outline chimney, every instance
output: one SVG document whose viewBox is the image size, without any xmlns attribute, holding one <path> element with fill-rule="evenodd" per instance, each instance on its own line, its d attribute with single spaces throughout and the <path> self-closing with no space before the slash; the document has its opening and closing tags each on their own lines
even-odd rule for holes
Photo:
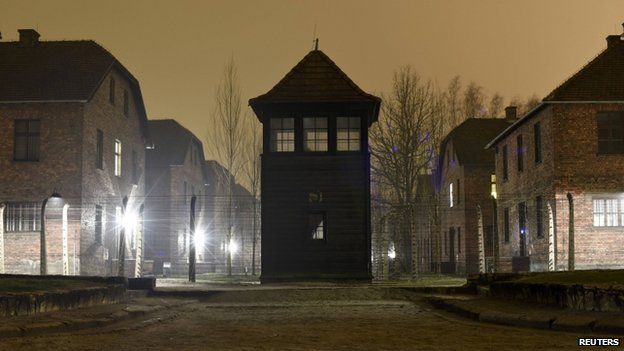
<svg viewBox="0 0 624 351">
<path fill-rule="evenodd" d="M 505 118 L 508 120 L 515 121 L 517 118 L 517 107 L 515 106 L 507 106 L 505 109 Z"/>
<path fill-rule="evenodd" d="M 19 35 L 19 42 L 21 46 L 32 46 L 36 45 L 39 41 L 39 37 L 40 37 L 39 33 L 33 29 L 18 29 Z"/>
<path fill-rule="evenodd" d="M 624 41 L 624 32 L 623 30 L 623 34 L 617 35 L 611 35 L 607 36 L 606 41 L 607 39 L 607 46 L 608 48 L 613 47 L 619 44 L 623 41 Z M 624 22 L 622 25 L 624 29 Z"/>
</svg>

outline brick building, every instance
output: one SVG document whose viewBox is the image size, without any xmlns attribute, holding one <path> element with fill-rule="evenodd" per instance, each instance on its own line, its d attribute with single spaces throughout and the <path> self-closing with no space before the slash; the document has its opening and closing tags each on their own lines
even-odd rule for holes
<svg viewBox="0 0 624 351">
<path fill-rule="evenodd" d="M 19 42 L 0 42 L 0 168 L 0 203 L 4 204 L 0 240 L 3 245 L 2 265 L 6 273 L 39 273 L 39 232 L 41 224 L 40 209 L 42 201 L 56 190 L 64 199 L 49 201 L 46 216 L 48 265 L 48 273 L 102 275 L 112 273 L 118 249 L 122 197 L 130 196 L 129 211 L 136 210 L 143 195 L 144 148 L 148 135 L 145 110 L 138 81 L 113 55 L 93 41 L 40 41 L 38 33 L 31 29 L 19 30 Z M 134 257 L 135 239 L 134 232 L 128 232 L 126 258 Z M 67 204 L 67 231 L 62 230 L 62 209 Z M 132 271 L 133 265 L 127 264 L 128 273 Z"/>
<path fill-rule="evenodd" d="M 205 193 L 204 155 L 202 142 L 190 131 L 171 118 L 161 120 L 150 120 L 148 124 L 153 144 L 146 152 L 146 175 L 145 179 L 147 192 L 145 200 L 145 216 L 148 220 L 145 224 L 146 257 L 148 261 L 146 267 L 152 265 L 152 272 L 156 274 L 166 274 L 185 275 L 188 269 L 190 226 L 190 205 L 192 196 L 196 194 L 196 233 L 203 237 L 196 240 L 196 262 L 201 265 L 206 259 L 206 250 L 203 239 L 204 211 L 206 202 Z"/>
<path fill-rule="evenodd" d="M 227 251 L 232 250 L 232 273 L 237 274 L 251 273 L 251 267 L 253 259 L 254 239 L 253 216 L 253 197 L 247 189 L 240 184 L 236 183 L 234 176 L 224 167 L 216 161 L 208 159 L 205 163 L 206 189 L 206 246 L 209 253 L 204 271 L 224 274 L 227 273 Z M 256 269 L 259 265 L 260 249 L 259 241 L 256 236 L 255 258 Z M 231 223 L 232 229 L 232 239 L 231 244 L 226 238 Z M 230 178 L 231 193 L 232 197 L 230 202 L 230 194 L 227 190 L 228 184 L 228 178 Z M 228 206 L 231 206 L 231 217 L 228 218 Z M 257 225 L 256 234 L 259 230 L 259 221 Z"/>
<path fill-rule="evenodd" d="M 262 206 L 262 281 L 325 279 L 371 279 L 370 167 L 370 157 L 368 149 L 368 128 L 377 120 L 381 99 L 363 91 L 323 52 L 315 49 L 310 52 L 268 92 L 248 101 L 263 126 L 262 183 Z"/>
<path fill-rule="evenodd" d="M 607 36 L 607 48 L 552 92 L 536 107 L 491 141 L 487 147 L 496 151 L 496 173 L 498 181 L 498 219 L 501 271 L 536 271 L 603 268 L 624 268 L 624 81 L 620 78 L 624 76 L 624 41 L 620 35 Z"/>
<path fill-rule="evenodd" d="M 442 141 L 439 156 L 438 173 L 440 188 L 440 217 L 441 269 L 442 273 L 479 274 L 480 268 L 485 271 L 485 260 L 491 261 L 494 253 L 493 237 L 494 239 L 493 216 L 492 184 L 495 184 L 494 171 L 494 151 L 483 149 L 487 143 L 511 124 L 508 119 L 476 118 L 469 118 L 451 131 Z M 483 256 L 480 256 L 480 236 L 483 243 Z"/>
</svg>

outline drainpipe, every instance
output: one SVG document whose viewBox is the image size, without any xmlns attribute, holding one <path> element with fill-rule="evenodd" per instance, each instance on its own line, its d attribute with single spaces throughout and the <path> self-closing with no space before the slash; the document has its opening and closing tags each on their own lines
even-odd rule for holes
<svg viewBox="0 0 624 351">
<path fill-rule="evenodd" d="M 495 196 L 492 196 L 493 212 L 493 243 L 494 265 L 493 270 L 495 273 L 499 271 L 499 239 L 497 223 L 498 218 L 497 217 L 497 200 Z"/>
<path fill-rule="evenodd" d="M 4 260 L 4 213 L 5 205 L 2 203 L 0 203 L 0 274 L 4 274 L 5 273 Z"/>
<path fill-rule="evenodd" d="M 569 204 L 569 240 L 568 257 L 568 270 L 571 271 L 575 270 L 575 259 L 574 236 L 574 207 L 573 198 L 571 193 L 567 193 L 567 197 Z"/>
</svg>

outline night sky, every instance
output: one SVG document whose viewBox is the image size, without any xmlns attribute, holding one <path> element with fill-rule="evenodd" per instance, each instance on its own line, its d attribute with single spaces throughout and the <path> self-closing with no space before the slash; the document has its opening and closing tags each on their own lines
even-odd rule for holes
<svg viewBox="0 0 624 351">
<path fill-rule="evenodd" d="M 162 1 L 57 1 L 3 0 L 0 6 L 0 30 L 4 41 L 17 39 L 17 28 L 36 28 L 41 35 L 41 40 L 93 39 L 108 49 L 140 80 L 149 118 L 175 118 L 204 140 L 213 112 L 214 91 L 228 57 L 233 55 L 238 64 L 244 100 L 266 92 L 311 49 L 315 27 L 321 47 L 364 91 L 378 93 L 389 90 L 393 69 L 410 63 L 422 76 L 434 79 L 443 87 L 453 75 L 461 74 L 465 83 L 473 79 L 486 88 L 488 94 L 498 91 L 506 97 L 506 101 L 515 96 L 525 98 L 536 92 L 541 98 L 606 47 L 605 37 L 610 34 L 621 34 L 624 20 L 624 1 L 521 0 L 425 1 Z"/>
</svg>

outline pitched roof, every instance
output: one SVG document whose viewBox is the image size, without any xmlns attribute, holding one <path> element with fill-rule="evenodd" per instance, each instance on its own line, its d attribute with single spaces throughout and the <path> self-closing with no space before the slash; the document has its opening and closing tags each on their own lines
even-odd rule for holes
<svg viewBox="0 0 624 351">
<path fill-rule="evenodd" d="M 166 167 L 174 165 L 183 165 L 191 143 L 196 142 L 199 153 L 199 158 L 200 162 L 204 160 L 203 146 L 193 133 L 172 119 L 165 119 L 161 120 L 150 120 L 148 123 L 154 148 L 146 150 L 146 167 Z"/>
<path fill-rule="evenodd" d="M 250 105 L 267 102 L 271 103 L 290 102 L 334 102 L 357 101 L 368 101 L 380 104 L 380 98 L 367 93 L 362 90 L 325 54 L 319 50 L 312 50 L 283 78 L 268 92 L 264 94 L 249 100 Z"/>
<path fill-rule="evenodd" d="M 555 89 L 542 100 L 547 102 L 592 101 L 624 101 L 624 42 L 619 35 L 612 35 L 607 37 L 607 48 L 599 54 L 575 74 Z"/>
<path fill-rule="evenodd" d="M 476 165 L 493 166 L 495 161 L 493 151 L 484 149 L 485 145 L 500 133 L 511 125 L 511 121 L 506 119 L 488 118 L 469 118 L 451 131 L 441 143 L 439 163 L 444 159 L 448 142 L 452 140 L 453 150 L 457 156 L 459 163 L 465 165 Z M 437 168 L 442 170 L 442 164 Z"/>
<path fill-rule="evenodd" d="M 606 38 L 607 42 L 607 48 L 601 52 L 582 68 L 547 95 L 538 106 L 529 111 L 517 121 L 491 140 L 485 147 L 490 149 L 509 134 L 534 116 L 548 105 L 556 103 L 587 102 L 624 102 L 624 41 L 620 35 L 611 35 Z"/>
<path fill-rule="evenodd" d="M 147 119 L 139 84 L 135 77 L 111 54 L 96 42 L 89 40 L 83 41 L 38 41 L 31 45 L 24 45 L 19 42 L 0 42 L 0 98 L 0 102 L 74 101 L 86 102 L 90 100 L 105 77 L 112 68 L 118 69 L 120 73 L 126 76 L 130 82 L 135 100 L 139 109 L 144 136 L 148 138 Z"/>
</svg>

